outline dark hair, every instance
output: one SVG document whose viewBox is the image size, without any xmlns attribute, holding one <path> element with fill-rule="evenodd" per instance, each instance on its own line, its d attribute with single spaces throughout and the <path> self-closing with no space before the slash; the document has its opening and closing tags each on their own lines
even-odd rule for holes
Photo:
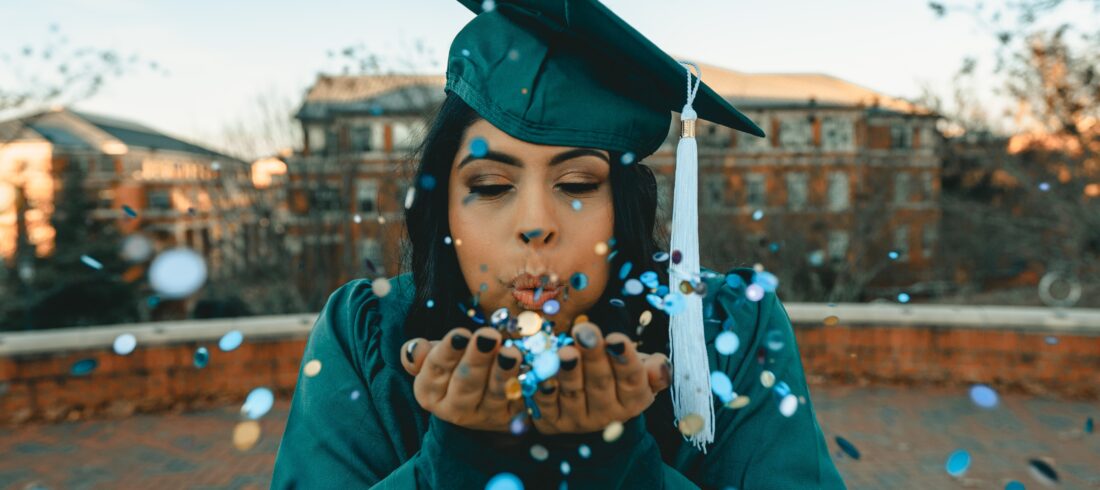
<svg viewBox="0 0 1100 490">
<path fill-rule="evenodd" d="M 415 289 L 415 297 L 407 315 L 404 331 L 407 338 L 441 339 L 450 329 L 462 326 L 473 330 L 483 325 L 466 313 L 473 307 L 481 320 L 487 318 L 486 312 L 480 311 L 464 280 L 453 245 L 446 243 L 444 239 L 450 235 L 448 213 L 448 192 L 451 169 L 466 129 L 481 117 L 460 98 L 450 91 L 435 114 L 424 139 L 412 160 L 420 162 L 411 184 L 416 186 L 415 199 L 404 215 L 410 250 L 406 257 L 406 268 L 411 271 Z M 608 284 L 599 301 L 586 315 L 605 332 L 620 331 L 635 339 L 639 316 L 649 306 L 644 296 L 627 296 L 621 293 L 623 282 L 618 275 L 623 264 L 631 263 L 631 277 L 650 270 L 658 273 L 662 283 L 667 284 L 666 264 L 657 264 L 652 256 L 660 250 L 655 230 L 657 203 L 657 185 L 652 169 L 639 163 L 620 164 L 621 153 L 611 152 L 611 181 L 614 216 L 614 253 Z M 667 351 L 667 314 L 653 310 L 653 321 L 642 332 L 643 350 L 648 352 Z M 609 300 L 620 298 L 625 306 L 614 306 Z M 434 182 L 434 186 L 417 185 L 425 181 Z"/>
</svg>

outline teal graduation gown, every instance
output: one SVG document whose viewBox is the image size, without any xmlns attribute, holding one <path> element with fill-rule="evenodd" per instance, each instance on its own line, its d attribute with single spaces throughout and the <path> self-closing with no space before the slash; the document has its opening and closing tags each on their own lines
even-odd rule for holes
<svg viewBox="0 0 1100 490">
<path fill-rule="evenodd" d="M 319 359 L 323 369 L 312 378 L 300 373 L 274 470 L 272 488 L 381 488 L 385 489 L 484 488 L 492 477 L 508 471 L 520 478 L 526 488 L 594 488 L 841 489 L 846 488 L 834 465 L 813 408 L 788 314 L 773 292 L 758 302 L 744 300 L 743 280 L 727 282 L 722 274 L 710 279 L 706 308 L 732 320 L 741 345 L 731 356 L 715 353 L 714 340 L 722 328 L 721 322 L 707 322 L 706 333 L 710 369 L 727 373 L 737 394 L 748 396 L 751 403 L 739 409 L 725 408 L 716 397 L 716 441 L 701 453 L 676 431 L 668 389 L 641 415 L 624 423 L 624 434 L 609 444 L 598 434 L 543 436 L 532 430 L 521 436 L 470 430 L 439 420 L 421 408 L 413 396 L 412 381 L 400 362 L 404 318 L 414 293 L 410 274 L 391 279 L 391 292 L 381 298 L 372 293 L 370 280 L 354 280 L 337 289 L 329 298 L 308 339 L 301 365 Z M 765 388 L 760 381 L 763 370 L 774 372 L 777 385 L 784 381 L 792 394 L 805 399 L 789 417 L 780 413 L 776 387 Z M 537 443 L 548 449 L 549 457 L 541 461 L 531 456 L 530 448 Z M 735 269 L 729 273 L 751 279 L 752 269 Z"/>
</svg>

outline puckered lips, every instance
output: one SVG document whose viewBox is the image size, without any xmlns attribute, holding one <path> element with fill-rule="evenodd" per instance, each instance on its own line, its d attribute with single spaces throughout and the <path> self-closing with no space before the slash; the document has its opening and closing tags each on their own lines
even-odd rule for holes
<svg viewBox="0 0 1100 490">
<path fill-rule="evenodd" d="M 520 273 L 510 283 L 512 295 L 522 307 L 528 310 L 540 310 L 548 300 L 556 298 L 562 292 L 562 287 L 559 281 L 551 281 L 547 275 L 535 275 L 528 273 Z"/>
</svg>

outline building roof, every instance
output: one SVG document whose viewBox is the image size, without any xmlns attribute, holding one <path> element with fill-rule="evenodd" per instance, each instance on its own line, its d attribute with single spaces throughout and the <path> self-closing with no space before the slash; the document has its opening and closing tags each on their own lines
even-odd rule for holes
<svg viewBox="0 0 1100 490">
<path fill-rule="evenodd" d="M 737 107 L 744 110 L 814 106 L 822 108 L 837 107 L 864 107 L 888 113 L 930 115 L 932 111 L 903 99 L 890 96 L 830 75 L 818 73 L 746 73 L 706 64 L 699 64 L 707 84 Z M 301 119 L 325 118 L 335 112 L 363 113 L 400 112 L 423 109 L 442 100 L 445 75 L 422 75 L 388 74 L 384 75 L 319 75 L 317 81 L 308 91 L 297 117 Z"/>
</svg>

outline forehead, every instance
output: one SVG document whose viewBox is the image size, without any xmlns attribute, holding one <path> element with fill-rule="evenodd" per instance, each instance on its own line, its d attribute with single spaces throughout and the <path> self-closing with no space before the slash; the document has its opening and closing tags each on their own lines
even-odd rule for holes
<svg viewBox="0 0 1100 490">
<path fill-rule="evenodd" d="M 475 139 L 480 138 L 487 143 L 490 151 L 504 153 L 524 159 L 538 159 L 544 157 L 548 157 L 577 148 L 570 146 L 561 146 L 545 145 L 527 142 L 514 137 L 496 127 L 484 119 L 479 119 L 467 129 L 463 139 L 463 144 L 455 158 L 460 160 L 470 153 L 470 143 Z M 609 157 L 609 153 L 605 150 L 596 150 L 602 153 Z"/>
</svg>

